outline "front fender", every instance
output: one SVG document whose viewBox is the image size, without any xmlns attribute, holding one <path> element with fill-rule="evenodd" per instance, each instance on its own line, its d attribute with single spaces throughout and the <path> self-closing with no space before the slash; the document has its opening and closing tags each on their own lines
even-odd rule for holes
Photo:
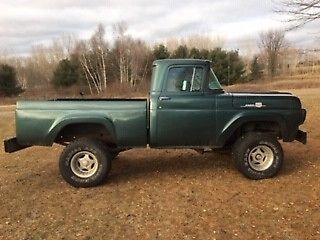
<svg viewBox="0 0 320 240">
<path fill-rule="evenodd" d="M 260 113 L 254 113 L 250 114 L 246 113 L 241 113 L 235 116 L 228 122 L 226 124 L 220 133 L 217 134 L 217 145 L 223 147 L 230 138 L 237 130 L 239 128 L 244 125 L 248 123 L 261 122 L 272 122 L 277 123 L 280 127 L 281 134 L 286 137 L 287 130 L 285 120 L 281 115 L 277 114 L 270 114 L 266 113 L 264 114 Z"/>
<path fill-rule="evenodd" d="M 112 121 L 104 116 L 103 115 L 99 116 L 96 115 L 95 117 L 84 115 L 69 115 L 62 118 L 60 118 L 56 119 L 49 129 L 45 141 L 48 145 L 52 145 L 61 130 L 65 127 L 72 124 L 98 124 L 104 126 L 111 136 L 116 142 L 116 136 L 115 127 Z"/>
</svg>

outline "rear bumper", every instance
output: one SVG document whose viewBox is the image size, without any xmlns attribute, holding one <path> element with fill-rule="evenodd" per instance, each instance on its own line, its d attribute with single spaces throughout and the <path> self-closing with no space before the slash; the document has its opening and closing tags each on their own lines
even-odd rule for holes
<svg viewBox="0 0 320 240">
<path fill-rule="evenodd" d="M 31 146 L 20 145 L 17 140 L 17 138 L 12 138 L 10 139 L 4 140 L 4 148 L 6 153 L 11 153 L 27 148 Z"/>
<path fill-rule="evenodd" d="M 307 142 L 307 133 L 303 131 L 299 130 L 298 130 L 295 140 L 296 140 L 304 144 L 308 143 Z"/>
</svg>

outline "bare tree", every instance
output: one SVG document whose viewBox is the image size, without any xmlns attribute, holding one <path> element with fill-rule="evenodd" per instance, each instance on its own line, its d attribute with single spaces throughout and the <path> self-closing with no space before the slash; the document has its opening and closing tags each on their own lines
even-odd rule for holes
<svg viewBox="0 0 320 240">
<path fill-rule="evenodd" d="M 281 52 L 286 45 L 285 36 L 285 35 L 284 31 L 274 30 L 269 30 L 271 31 L 261 33 L 260 36 L 259 46 L 261 50 L 263 55 L 266 57 L 267 63 L 268 72 L 271 77 L 273 77 L 276 75 L 276 71 L 278 66 L 279 58 Z"/>
<path fill-rule="evenodd" d="M 64 50 L 68 56 L 72 56 L 71 55 L 76 45 L 77 41 L 77 39 L 75 35 L 71 34 L 65 34 L 61 37 L 60 41 L 62 45 L 64 48 Z"/>
<path fill-rule="evenodd" d="M 201 50 L 203 49 L 207 49 L 222 48 L 225 42 L 223 38 L 218 35 L 214 37 L 207 34 L 194 34 L 184 38 L 176 38 L 172 37 L 167 39 L 164 44 L 168 49 L 171 52 L 175 51 L 179 46 L 184 45 L 191 49 L 196 48 Z"/>
<path fill-rule="evenodd" d="M 79 41 L 76 48 L 74 52 L 77 56 L 79 60 L 89 87 L 91 94 L 92 92 L 92 88 L 94 88 L 98 94 L 103 91 L 107 89 L 107 77 L 106 60 L 108 52 L 108 43 L 104 40 L 105 32 L 103 25 L 99 24 L 97 29 L 89 41 Z"/>
<path fill-rule="evenodd" d="M 173 37 L 166 39 L 165 43 L 164 44 L 167 48 L 169 52 L 172 52 L 178 48 L 181 43 L 180 44 L 180 39 Z"/>
<path fill-rule="evenodd" d="M 98 94 L 99 92 L 99 90 L 97 85 L 96 84 L 96 80 L 93 75 L 91 70 L 89 64 L 87 53 L 89 51 L 87 45 L 86 41 L 81 40 L 81 41 L 78 42 L 74 50 L 73 54 L 79 61 L 81 66 L 91 94 L 93 94 L 92 87 L 93 84 L 96 90 Z"/>
<path fill-rule="evenodd" d="M 141 40 L 132 38 L 130 35 L 126 34 L 127 26 L 125 22 L 121 22 L 114 25 L 113 28 L 115 36 L 115 40 L 113 48 L 113 58 L 114 68 L 118 70 L 115 73 L 115 78 L 119 79 L 120 84 L 127 83 L 131 86 L 135 86 L 139 81 L 144 81 L 148 72 L 148 68 L 152 61 L 152 52 L 145 42 Z"/>
<path fill-rule="evenodd" d="M 152 61 L 152 55 L 151 51 L 144 41 L 138 40 L 131 40 L 129 47 L 130 56 L 130 60 L 129 64 L 130 74 L 129 81 L 131 86 L 135 86 L 138 81 L 145 81 L 146 76 L 148 68 Z"/>
<path fill-rule="evenodd" d="M 185 45 L 189 48 L 197 48 L 201 50 L 202 49 L 207 49 L 222 48 L 224 44 L 225 40 L 221 37 L 218 35 L 214 37 L 211 36 L 207 34 L 193 34 L 195 35 L 191 35 L 184 39 L 181 39 L 180 44 L 181 45 Z"/>
<path fill-rule="evenodd" d="M 117 54 L 118 64 L 119 71 L 120 83 L 122 83 L 128 81 L 128 67 L 126 67 L 129 60 L 127 54 L 128 56 L 127 46 L 128 38 L 125 34 L 127 30 L 127 24 L 124 22 L 119 22 L 113 25 L 113 29 L 115 37 L 115 46 Z"/>
<path fill-rule="evenodd" d="M 54 43 L 52 46 L 48 46 L 42 45 L 33 46 L 31 54 L 28 58 L 25 59 L 25 73 L 27 80 L 27 88 L 49 88 L 51 79 L 52 79 L 54 69 L 55 69 L 61 59 L 60 58 L 63 54 L 60 47 L 53 47 Z"/>
<path fill-rule="evenodd" d="M 91 38 L 90 41 L 91 45 L 91 49 L 96 59 L 94 59 L 96 64 L 97 72 L 99 79 L 100 88 L 106 89 L 107 85 L 106 64 L 106 55 L 108 51 L 108 47 L 106 42 L 104 39 L 105 34 L 105 30 L 102 24 L 99 24 L 97 29 L 95 33 Z"/>
<path fill-rule="evenodd" d="M 293 24 L 290 29 L 293 29 L 301 27 L 310 22 L 316 21 L 320 19 L 320 0 L 283 0 L 275 10 L 278 13 L 289 15 L 288 23 L 289 22 Z"/>
</svg>

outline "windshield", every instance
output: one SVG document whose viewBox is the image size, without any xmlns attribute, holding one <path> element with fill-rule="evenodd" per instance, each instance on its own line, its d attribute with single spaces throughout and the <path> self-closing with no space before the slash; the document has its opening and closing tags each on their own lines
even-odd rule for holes
<svg viewBox="0 0 320 240">
<path fill-rule="evenodd" d="M 215 74 L 214 73 L 213 69 L 211 67 L 209 74 L 209 84 L 208 86 L 210 90 L 222 89 L 222 88 Z"/>
</svg>

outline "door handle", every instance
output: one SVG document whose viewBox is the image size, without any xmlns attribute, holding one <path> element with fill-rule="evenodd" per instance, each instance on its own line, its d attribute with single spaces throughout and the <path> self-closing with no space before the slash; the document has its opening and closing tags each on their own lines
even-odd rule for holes
<svg viewBox="0 0 320 240">
<path fill-rule="evenodd" d="M 171 100 L 171 98 L 166 96 L 162 96 L 164 97 L 159 97 L 159 100 L 162 101 Z"/>
</svg>

